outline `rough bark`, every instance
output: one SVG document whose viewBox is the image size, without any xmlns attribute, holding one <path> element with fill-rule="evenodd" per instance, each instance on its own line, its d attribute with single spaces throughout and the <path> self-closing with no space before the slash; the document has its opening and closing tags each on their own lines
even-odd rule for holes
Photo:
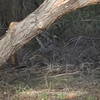
<svg viewBox="0 0 100 100">
<path fill-rule="evenodd" d="M 46 28 L 52 24 L 56 19 L 64 14 L 72 11 L 78 8 L 79 8 L 89 5 L 89 4 L 100 3 L 100 0 L 45 0 L 43 4 L 37 9 L 23 20 L 20 22 L 16 24 L 12 24 L 12 22 L 6 34 L 0 41 L 0 63 L 1 65 L 15 52 L 34 37 L 40 33 Z"/>
</svg>

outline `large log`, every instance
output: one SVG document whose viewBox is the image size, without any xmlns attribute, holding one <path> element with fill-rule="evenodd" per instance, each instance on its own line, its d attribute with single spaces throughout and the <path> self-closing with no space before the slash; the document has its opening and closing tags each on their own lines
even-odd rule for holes
<svg viewBox="0 0 100 100">
<path fill-rule="evenodd" d="M 79 8 L 90 5 L 91 4 L 100 3 L 100 0 L 45 0 L 43 4 L 39 5 L 41 6 L 33 12 L 23 20 L 20 22 L 16 24 L 12 23 L 11 24 L 7 32 L 6 31 L 6 35 L 0 40 L 0 65 L 1 65 L 6 62 L 7 59 L 12 55 L 20 48 L 25 44 L 31 40 L 32 38 L 41 33 L 44 29 L 49 27 L 55 20 L 64 14 L 72 11 L 78 8 Z"/>
</svg>

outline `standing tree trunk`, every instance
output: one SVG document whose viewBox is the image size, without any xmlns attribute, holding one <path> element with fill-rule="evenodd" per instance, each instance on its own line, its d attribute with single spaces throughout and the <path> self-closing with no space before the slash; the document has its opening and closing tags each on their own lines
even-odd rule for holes
<svg viewBox="0 0 100 100">
<path fill-rule="evenodd" d="M 23 20 L 20 22 L 9 27 L 9 28 L 6 34 L 0 41 L 0 63 L 1 65 L 13 54 L 20 48 L 25 44 L 31 40 L 32 38 L 41 33 L 44 29 L 49 27 L 56 19 L 64 14 L 72 11 L 78 8 L 79 8 L 92 4 L 96 3 L 100 3 L 100 0 L 45 0 L 43 4 L 37 9 Z"/>
</svg>

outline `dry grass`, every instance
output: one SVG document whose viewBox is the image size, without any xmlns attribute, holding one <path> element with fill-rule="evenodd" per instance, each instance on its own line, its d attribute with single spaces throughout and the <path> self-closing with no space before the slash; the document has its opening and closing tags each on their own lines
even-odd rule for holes
<svg viewBox="0 0 100 100">
<path fill-rule="evenodd" d="M 21 77 L 19 81 L 18 79 L 13 81 L 14 82 L 10 82 L 11 79 L 9 77 L 9 83 L 7 83 L 3 81 L 0 84 L 0 100 L 99 100 L 100 98 L 100 87 L 99 83 L 100 81 L 99 79 L 94 77 L 90 75 L 86 76 L 87 75 L 81 75 L 81 72 L 77 72 L 73 74 L 74 73 L 66 73 L 55 75 L 52 71 L 53 75 L 53 77 L 51 74 L 47 76 L 47 81 L 45 78 L 44 73 L 43 77 L 34 77 L 34 80 L 32 80 L 32 75 L 28 80 L 25 74 L 24 78 L 18 75 L 17 76 Z M 93 74 L 96 74 L 95 70 Z M 26 78 L 26 81 L 23 79 Z M 14 75 L 13 73 L 13 77 L 15 77 Z"/>
</svg>

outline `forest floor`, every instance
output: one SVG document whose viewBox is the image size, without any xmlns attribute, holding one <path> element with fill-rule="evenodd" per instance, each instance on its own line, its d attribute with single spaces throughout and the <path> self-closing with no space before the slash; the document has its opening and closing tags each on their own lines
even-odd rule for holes
<svg viewBox="0 0 100 100">
<path fill-rule="evenodd" d="M 8 70 L 4 72 L 4 71 L 0 73 L 0 74 L 4 76 L 1 78 L 0 85 L 0 100 L 100 100 L 100 68 L 96 68 L 98 69 L 90 70 L 88 71 L 90 72 L 84 71 L 75 71 L 63 72 L 63 70 L 58 71 L 57 69 L 56 71 L 54 70 L 52 71 L 47 73 L 47 70 L 42 70 L 33 71 L 36 69 L 25 69 L 20 71 L 12 69 Z"/>
</svg>

